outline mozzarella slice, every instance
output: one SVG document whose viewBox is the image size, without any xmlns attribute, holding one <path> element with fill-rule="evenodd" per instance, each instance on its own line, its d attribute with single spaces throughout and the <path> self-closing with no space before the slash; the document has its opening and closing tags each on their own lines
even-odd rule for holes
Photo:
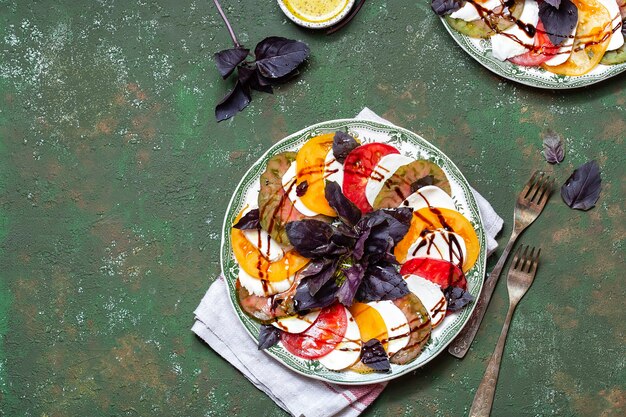
<svg viewBox="0 0 626 417">
<path fill-rule="evenodd" d="M 293 283 L 296 275 L 293 275 L 284 280 L 278 281 L 271 281 L 259 279 L 252 276 L 247 273 L 241 267 L 238 276 L 241 285 L 251 294 L 262 296 L 268 296 L 287 291 Z"/>
<path fill-rule="evenodd" d="M 622 18 L 619 7 L 616 0 L 598 0 L 608 11 L 610 16 L 612 17 L 612 22 L 610 30 L 613 30 L 620 22 Z M 624 44 L 624 36 L 621 30 L 615 30 L 611 35 L 607 51 L 610 51 L 618 49 Z"/>
<path fill-rule="evenodd" d="M 289 168 L 285 173 L 282 178 L 282 184 L 283 188 L 288 195 L 288 197 L 293 203 L 295 207 L 299 212 L 308 217 L 312 217 L 318 215 L 319 213 L 312 210 L 305 206 L 301 199 L 297 196 L 296 183 L 296 178 L 297 168 L 295 160 Z"/>
<path fill-rule="evenodd" d="M 285 253 L 284 248 L 272 238 L 265 230 L 259 229 L 242 230 L 242 231 L 247 240 L 256 248 L 257 248 L 264 257 L 271 262 L 276 262 L 281 260 Z"/>
<path fill-rule="evenodd" d="M 388 340 L 387 353 L 390 355 L 402 349 L 408 345 L 410 336 L 410 328 L 405 315 L 392 301 L 386 300 L 384 301 L 369 302 L 368 305 L 377 310 L 383 319 L 387 328 Z"/>
<path fill-rule="evenodd" d="M 405 262 L 413 258 L 422 257 L 446 260 L 462 267 L 462 265 L 467 257 L 467 251 L 465 243 L 462 237 L 458 234 L 441 229 L 437 229 L 419 237 L 409 248 Z"/>
<path fill-rule="evenodd" d="M 343 177 L 344 173 L 343 164 L 337 161 L 331 148 L 325 159 L 325 176 L 326 181 L 333 181 L 337 183 L 341 188 L 343 184 Z"/>
<path fill-rule="evenodd" d="M 431 319 L 431 324 L 433 329 L 442 323 L 446 315 L 447 307 L 447 302 L 443 293 L 438 285 L 428 280 L 417 275 L 410 274 L 404 277 L 410 291 L 418 297 L 428 312 Z"/>
<path fill-rule="evenodd" d="M 457 210 L 456 209 L 453 199 L 444 191 L 440 188 L 435 186 L 425 186 L 408 196 L 406 200 L 402 203 L 401 207 L 412 207 L 414 212 L 422 208 L 430 207 L 445 208 L 453 210 Z"/>
<path fill-rule="evenodd" d="M 370 205 L 373 205 L 375 200 L 385 183 L 397 170 L 397 169 L 414 161 L 412 158 L 399 154 L 390 154 L 382 157 L 370 175 L 367 182 L 365 191 L 366 197 Z"/>
<path fill-rule="evenodd" d="M 313 323 L 319 315 L 321 310 L 316 310 L 310 312 L 303 316 L 296 315 L 285 317 L 280 318 L 273 322 L 272 323 L 273 326 L 282 330 L 288 333 L 301 333 L 308 329 Z"/>
<path fill-rule="evenodd" d="M 492 55 L 496 58 L 503 61 L 509 58 L 523 54 L 530 50 L 525 45 L 533 46 L 534 42 L 534 37 L 529 37 L 518 25 L 514 25 L 501 33 L 491 36 Z M 536 27 L 538 22 L 538 3 L 534 0 L 526 0 L 523 11 L 519 19 L 522 22 Z"/>
<path fill-rule="evenodd" d="M 347 317 L 347 329 L 343 339 L 334 349 L 326 355 L 319 358 L 319 361 L 322 365 L 331 370 L 342 370 L 354 364 L 359 360 L 361 351 L 361 337 L 358 325 L 349 311 L 344 307 Z"/>
<path fill-rule="evenodd" d="M 458 10 L 449 15 L 453 18 L 457 19 L 461 19 L 465 21 L 472 21 L 480 19 L 481 15 L 479 14 L 478 10 L 474 4 L 470 2 L 465 2 L 465 4 Z M 502 5 L 504 0 L 488 0 L 483 3 L 479 0 L 478 3 L 483 8 L 487 10 L 493 10 Z"/>
<path fill-rule="evenodd" d="M 557 54 L 552 58 L 551 58 L 544 63 L 549 66 L 554 66 L 559 65 L 567 61 L 572 53 L 574 43 L 574 39 L 576 32 L 577 24 L 572 31 L 569 38 L 564 40 L 559 49 Z"/>
</svg>

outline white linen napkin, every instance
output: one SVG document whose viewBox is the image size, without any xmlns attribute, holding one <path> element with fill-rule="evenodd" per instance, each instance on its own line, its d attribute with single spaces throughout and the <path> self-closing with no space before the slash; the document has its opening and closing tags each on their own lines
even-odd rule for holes
<svg viewBox="0 0 626 417">
<path fill-rule="evenodd" d="M 223 277 L 219 276 L 213 283 L 194 312 L 195 320 L 192 330 L 220 355 L 235 367 L 259 389 L 265 393 L 279 406 L 296 417 L 355 417 L 362 413 L 377 397 L 387 384 L 374 384 L 362 386 L 345 386 L 333 384 L 305 377 L 281 365 L 266 353 L 257 349 L 256 343 L 248 334 L 239 322 L 228 297 L 227 287 Z M 484 198 L 479 193 L 472 189 L 477 201 L 487 236 L 488 255 L 498 247 L 495 238 L 502 227 L 503 221 Z M 364 108 L 356 118 L 365 119 L 387 124 L 392 124 L 367 108 Z"/>
</svg>

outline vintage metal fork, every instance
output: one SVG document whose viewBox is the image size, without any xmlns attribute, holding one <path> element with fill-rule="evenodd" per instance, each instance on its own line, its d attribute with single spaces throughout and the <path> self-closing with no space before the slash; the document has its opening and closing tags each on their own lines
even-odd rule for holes
<svg viewBox="0 0 626 417">
<path fill-rule="evenodd" d="M 536 171 L 521 192 L 517 199 L 514 212 L 514 227 L 510 238 L 500 258 L 486 280 L 473 312 L 464 328 L 450 345 L 448 349 L 449 353 L 459 358 L 463 358 L 467 352 L 479 328 L 498 280 L 512 247 L 520 234 L 537 218 L 542 211 L 552 192 L 554 180 L 542 173 Z"/>
<path fill-rule="evenodd" d="M 538 249 L 535 254 L 535 248 L 531 248 L 528 254 L 529 247 L 520 246 L 513 260 L 508 273 L 507 283 L 509 298 L 509 307 L 503 327 L 494 352 L 489 362 L 484 376 L 476 392 L 472 406 L 469 415 L 471 417 L 487 417 L 490 415 L 496 387 L 502 355 L 510 323 L 514 310 L 521 299 L 530 287 L 534 279 L 536 272 L 541 249 Z"/>
</svg>

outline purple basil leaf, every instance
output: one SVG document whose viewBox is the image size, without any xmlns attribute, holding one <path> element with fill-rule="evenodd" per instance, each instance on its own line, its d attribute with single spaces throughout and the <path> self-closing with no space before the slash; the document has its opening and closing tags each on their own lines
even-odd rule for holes
<svg viewBox="0 0 626 417">
<path fill-rule="evenodd" d="M 561 0 L 544 0 L 544 1 L 552 6 L 557 9 L 559 9 L 561 2 Z"/>
<path fill-rule="evenodd" d="M 427 186 L 433 185 L 434 183 L 434 176 L 432 175 L 428 175 L 426 176 L 421 178 L 411 184 L 411 193 L 413 193 L 417 191 L 421 188 Z"/>
<path fill-rule="evenodd" d="M 365 270 L 361 264 L 355 264 L 342 270 L 345 276 L 345 280 L 341 285 L 337 294 L 338 301 L 349 308 L 352 304 L 356 293 L 361 283 L 365 273 Z"/>
<path fill-rule="evenodd" d="M 280 339 L 281 330 L 272 325 L 261 325 L 260 327 L 258 343 L 258 349 L 263 350 L 275 345 Z"/>
<path fill-rule="evenodd" d="M 325 188 L 325 197 L 329 204 L 337 213 L 342 222 L 350 226 L 354 226 L 361 218 L 361 212 L 359 208 L 347 198 L 345 197 L 339 184 L 333 181 L 327 181 Z"/>
<path fill-rule="evenodd" d="M 463 0 L 432 0 L 431 4 L 431 8 L 440 16 L 442 16 L 453 13 L 461 8 L 464 2 Z"/>
<path fill-rule="evenodd" d="M 309 56 L 310 50 L 305 43 L 280 37 L 268 37 L 261 41 L 255 48 L 255 54 L 257 67 L 263 76 L 273 79 L 277 79 L 286 76 L 296 69 Z"/>
<path fill-rule="evenodd" d="M 215 109 L 215 115 L 218 122 L 231 118 L 238 112 L 244 109 L 251 101 L 250 91 L 248 87 L 238 81 L 232 91 L 227 94 L 217 105 Z"/>
<path fill-rule="evenodd" d="M 349 252 L 354 245 L 356 241 L 356 237 L 353 238 L 352 231 L 342 224 L 338 224 L 337 226 L 334 226 L 334 233 L 331 238 L 331 242 L 339 247 L 344 248 L 346 251 L 341 251 L 337 250 L 336 253 L 341 254 Z"/>
<path fill-rule="evenodd" d="M 315 258 L 325 253 L 319 248 L 328 248 L 331 243 L 331 238 L 333 234 L 333 228 L 328 224 L 319 220 L 309 219 L 287 223 L 286 228 L 287 235 L 290 242 L 299 253 L 304 256 L 310 258 Z"/>
<path fill-rule="evenodd" d="M 333 144 L 332 148 L 335 159 L 342 164 L 343 164 L 346 158 L 351 151 L 355 148 L 359 146 L 358 142 L 350 135 L 346 133 L 341 131 L 337 131 L 334 136 Z"/>
<path fill-rule="evenodd" d="M 389 358 L 380 340 L 373 338 L 363 344 L 361 352 L 361 362 L 370 368 L 378 372 L 390 372 L 391 368 Z"/>
<path fill-rule="evenodd" d="M 234 228 L 242 230 L 258 229 L 260 228 L 259 213 L 259 208 L 251 210 L 242 217 L 240 219 L 233 227 Z"/>
<path fill-rule="evenodd" d="M 305 180 L 303 181 L 297 185 L 296 190 L 296 195 L 299 197 L 301 197 L 305 195 L 308 189 L 308 182 Z"/>
<path fill-rule="evenodd" d="M 361 261 L 365 253 L 365 246 L 368 239 L 371 231 L 371 227 L 366 227 L 360 231 L 360 235 L 354 245 L 352 254 L 357 261 Z"/>
<path fill-rule="evenodd" d="M 337 257 L 348 253 L 350 250 L 348 246 L 341 243 L 337 243 L 332 240 L 330 243 L 320 246 L 310 252 L 313 257 Z M 333 238 L 341 237 L 341 235 L 334 235 Z"/>
<path fill-rule="evenodd" d="M 325 284 L 313 295 L 311 295 L 309 278 L 305 278 L 298 285 L 294 299 L 294 307 L 296 312 L 303 313 L 315 308 L 323 308 L 329 306 L 335 302 L 337 298 L 336 296 L 338 289 L 339 289 L 334 280 L 330 280 Z"/>
<path fill-rule="evenodd" d="M 554 132 L 550 132 L 545 135 L 543 142 L 543 148 L 544 146 L 543 154 L 547 162 L 551 164 L 557 164 L 563 161 L 564 157 L 564 153 L 563 144 L 560 136 Z"/>
<path fill-rule="evenodd" d="M 560 6 L 555 7 L 547 1 L 539 3 L 539 16 L 544 26 L 544 28 L 550 40 L 555 46 L 559 45 L 571 36 L 578 23 L 578 8 L 569 0 L 560 0 Z"/>
<path fill-rule="evenodd" d="M 411 208 L 404 207 L 402 208 L 390 209 L 382 210 L 383 215 L 387 216 L 388 222 L 388 232 L 394 241 L 394 245 L 401 241 L 409 230 L 412 218 L 413 212 Z"/>
<path fill-rule="evenodd" d="M 408 294 L 409 290 L 405 281 L 393 265 L 387 264 L 372 265 L 367 269 L 356 295 L 356 300 L 364 302 L 387 300 L 393 300 Z"/>
<path fill-rule="evenodd" d="M 334 260 L 322 258 L 311 262 L 300 274 L 300 278 L 307 278 L 308 288 L 311 296 L 315 296 L 320 289 L 332 278 L 335 273 L 337 266 L 337 262 Z"/>
<path fill-rule="evenodd" d="M 239 77 L 239 81 L 244 85 L 248 86 L 253 89 L 258 91 L 272 94 L 273 90 L 271 86 L 265 80 L 256 68 L 251 68 L 244 66 L 240 66 L 238 73 Z"/>
<path fill-rule="evenodd" d="M 449 287 L 443 291 L 447 302 L 447 311 L 458 311 L 464 307 L 468 304 L 474 301 L 474 297 L 468 292 L 459 287 Z"/>
<path fill-rule="evenodd" d="M 582 210 L 588 210 L 595 206 L 601 190 L 601 180 L 600 169 L 596 161 L 592 160 L 584 164 L 574 171 L 561 188 L 561 195 L 563 200 L 570 208 Z"/>
<path fill-rule="evenodd" d="M 220 51 L 214 54 L 214 58 L 216 62 L 216 65 L 221 76 L 225 79 L 229 77 L 237 66 L 245 60 L 250 50 L 243 48 L 233 48 Z"/>
</svg>

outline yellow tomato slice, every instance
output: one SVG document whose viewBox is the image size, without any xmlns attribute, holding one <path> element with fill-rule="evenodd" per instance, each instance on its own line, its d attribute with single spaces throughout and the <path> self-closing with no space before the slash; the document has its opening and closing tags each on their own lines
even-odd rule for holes
<svg viewBox="0 0 626 417">
<path fill-rule="evenodd" d="M 272 282 L 284 280 L 291 276 L 308 264 L 310 260 L 304 257 L 294 250 L 285 253 L 282 259 L 276 262 L 269 262 L 262 254 L 245 236 L 241 230 L 233 228 L 231 231 L 231 240 L 234 255 L 239 265 L 245 272 L 254 277 Z"/>
<path fill-rule="evenodd" d="M 405 236 L 395 247 L 394 253 L 399 263 L 404 263 L 406 259 L 408 251 L 411 246 L 420 236 L 423 230 L 432 230 L 445 228 L 449 231 L 456 233 L 462 237 L 466 246 L 467 254 L 462 268 L 465 273 L 472 268 L 478 258 L 480 250 L 480 245 L 475 231 L 471 223 L 460 213 L 454 210 L 442 208 L 432 209 L 428 207 L 419 210 L 414 213 L 409 230 Z"/>
<path fill-rule="evenodd" d="M 235 258 L 242 269 L 251 276 L 260 279 L 266 280 L 271 282 L 282 281 L 293 275 L 309 263 L 310 259 L 304 257 L 294 250 L 287 252 L 280 261 L 274 262 L 270 262 L 245 236 L 241 229 L 231 228 L 231 242 L 233 251 Z M 247 205 L 238 215 L 235 220 L 236 224 L 248 207 Z"/>
<path fill-rule="evenodd" d="M 387 328 L 384 320 L 380 313 L 375 308 L 363 303 L 355 302 L 349 309 L 359 328 L 361 339 L 364 343 L 374 338 L 382 342 L 386 351 L 388 344 L 387 338 L 388 338 Z"/>
<path fill-rule="evenodd" d="M 596 0 L 572 0 L 578 9 L 578 24 L 575 37 L 573 51 L 568 60 L 562 64 L 557 66 L 541 65 L 544 69 L 557 74 L 571 76 L 578 76 L 586 74 L 594 68 L 601 60 L 608 46 L 612 32 L 612 19 L 607 9 L 600 3 Z"/>
<path fill-rule="evenodd" d="M 326 164 L 325 160 L 328 153 L 332 148 L 334 136 L 334 133 L 328 133 L 313 138 L 306 142 L 298 152 L 296 157 L 297 177 L 297 185 L 307 181 L 307 190 L 300 198 L 303 204 L 309 209 L 318 213 L 332 217 L 337 217 L 336 213 L 328 203 L 325 197 L 325 192 Z"/>
</svg>

